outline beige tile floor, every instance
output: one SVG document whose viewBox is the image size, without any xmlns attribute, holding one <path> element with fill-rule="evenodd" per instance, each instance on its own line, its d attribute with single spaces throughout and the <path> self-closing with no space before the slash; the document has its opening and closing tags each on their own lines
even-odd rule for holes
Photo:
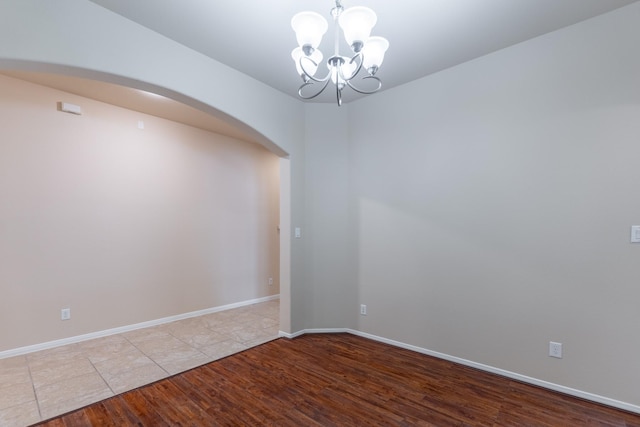
<svg viewBox="0 0 640 427">
<path fill-rule="evenodd" d="M 0 359 L 0 427 L 23 427 L 84 406 L 243 350 L 276 338 L 279 327 L 279 301 L 275 300 L 132 331 L 10 358 Z"/>
</svg>

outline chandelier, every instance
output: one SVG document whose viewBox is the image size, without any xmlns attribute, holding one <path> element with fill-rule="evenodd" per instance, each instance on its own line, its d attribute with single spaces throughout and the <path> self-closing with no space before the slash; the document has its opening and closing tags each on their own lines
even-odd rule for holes
<svg viewBox="0 0 640 427">
<path fill-rule="evenodd" d="M 385 37 L 370 37 L 371 30 L 377 21 L 376 14 L 369 8 L 358 6 L 344 9 L 341 4 L 341 0 L 335 0 L 335 6 L 331 11 L 335 29 L 334 54 L 327 61 L 328 73 L 323 77 L 315 77 L 324 55 L 317 49 L 328 28 L 327 22 L 320 14 L 310 11 L 300 12 L 293 17 L 291 22 L 299 46 L 292 51 L 292 57 L 303 82 L 298 91 L 298 95 L 304 99 L 312 99 L 324 91 L 331 81 L 335 86 L 338 106 L 342 104 L 342 91 L 346 85 L 360 94 L 371 94 L 378 91 L 382 86 L 381 80 L 375 75 L 382 63 L 389 44 Z M 352 51 L 352 57 L 341 56 L 339 52 L 339 37 L 341 28 L 345 38 Z M 367 74 L 362 77 L 364 88 L 354 84 L 354 80 L 364 67 Z"/>
</svg>

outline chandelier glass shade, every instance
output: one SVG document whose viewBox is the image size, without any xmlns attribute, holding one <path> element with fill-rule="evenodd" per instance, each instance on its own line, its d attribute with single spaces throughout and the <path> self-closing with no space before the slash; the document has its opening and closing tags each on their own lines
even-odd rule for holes
<svg viewBox="0 0 640 427">
<path fill-rule="evenodd" d="M 341 0 L 335 0 L 335 6 L 331 11 L 335 29 L 334 54 L 325 61 L 329 72 L 319 71 L 323 56 L 318 47 L 328 29 L 328 23 L 319 13 L 309 11 L 297 13 L 292 19 L 291 23 L 299 46 L 293 50 L 291 55 L 296 65 L 296 69 L 303 81 L 298 91 L 299 96 L 304 99 L 312 99 L 324 91 L 331 81 L 335 86 L 338 106 L 342 104 L 342 90 L 347 86 L 358 93 L 369 94 L 376 92 L 383 86 L 381 80 L 375 75 L 383 62 L 384 55 L 389 46 L 388 41 L 382 37 L 370 37 L 371 31 L 377 20 L 376 14 L 369 8 L 358 6 L 344 9 L 341 4 Z M 340 29 L 351 50 L 351 56 L 341 56 L 339 50 Z M 365 81 L 365 88 L 357 86 L 353 81 L 360 74 L 364 75 L 361 80 Z M 367 73 L 360 73 L 363 67 Z"/>
</svg>

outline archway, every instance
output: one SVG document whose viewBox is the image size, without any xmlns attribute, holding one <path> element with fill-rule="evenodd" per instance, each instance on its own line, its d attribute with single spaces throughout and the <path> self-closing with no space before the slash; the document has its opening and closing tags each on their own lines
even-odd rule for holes
<svg viewBox="0 0 640 427">
<path fill-rule="evenodd" d="M 289 230 L 288 222 L 290 221 L 288 213 L 288 208 L 289 204 L 288 200 L 289 196 L 289 187 L 287 182 L 286 185 L 281 186 L 281 211 L 283 214 L 281 218 L 280 227 L 286 230 Z M 281 269 L 281 292 L 288 293 L 290 288 L 287 286 L 289 274 L 287 270 L 290 266 L 286 259 L 281 256 L 281 265 L 285 265 L 285 269 Z M 282 329 L 286 331 L 289 327 L 289 304 L 284 304 L 281 312 L 282 318 L 281 323 L 284 322 Z M 288 238 L 284 237 L 288 234 L 283 232 L 283 240 L 280 245 L 281 251 L 287 254 L 289 253 L 288 246 Z M 281 160 L 281 173 L 288 174 L 289 162 L 285 160 Z M 247 126 L 243 125 L 241 132 L 247 135 L 257 134 Z M 287 295 L 283 295 L 283 301 L 290 301 Z M 225 113 L 219 113 L 218 117 L 225 117 Z M 145 88 L 149 89 L 148 85 L 144 85 Z M 253 140 L 249 142 L 259 142 Z M 282 208 L 283 204 L 286 207 Z"/>
</svg>

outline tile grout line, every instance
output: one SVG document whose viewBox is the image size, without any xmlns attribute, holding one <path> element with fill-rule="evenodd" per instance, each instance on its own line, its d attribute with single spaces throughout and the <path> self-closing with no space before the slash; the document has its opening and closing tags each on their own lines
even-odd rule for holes
<svg viewBox="0 0 640 427">
<path fill-rule="evenodd" d="M 102 376 L 93 363 L 90 359 L 85 350 L 80 348 L 80 352 L 78 355 L 79 359 L 85 359 L 91 366 L 94 371 L 77 375 L 57 381 L 53 383 L 43 385 L 42 387 L 46 387 L 57 383 L 63 381 L 70 379 L 77 378 L 81 377 L 85 375 L 89 375 L 94 373 L 97 374 L 113 395 L 108 397 L 113 397 L 115 394 L 109 385 L 106 381 Z M 66 399 L 58 404 L 68 403 L 76 400 L 78 396 L 73 396 L 72 398 Z M 44 419 L 41 408 L 40 401 L 36 395 L 41 420 Z M 77 343 L 63 347 L 75 348 L 79 348 Z M 84 406 L 86 406 L 83 404 L 75 408 L 78 409 Z M 83 391 L 79 389 L 78 394 L 79 394 Z M 36 388 L 34 383 L 34 392 Z M 71 406 L 77 406 L 76 404 Z"/>
<path fill-rule="evenodd" d="M 117 395 L 108 382 L 103 376 L 92 361 L 91 360 L 89 356 L 85 356 L 93 368 L 100 377 L 105 384 L 109 389 L 113 395 L 113 396 L 110 397 L 113 397 Z M 84 356 L 85 351 L 84 349 L 82 351 Z"/>
<path fill-rule="evenodd" d="M 42 416 L 42 412 L 40 403 L 33 378 L 31 370 L 31 366 L 27 355 L 24 356 L 29 375 L 29 377 L 33 391 L 37 410 L 38 410 L 38 416 L 40 421 L 44 420 L 43 419 Z"/>
<path fill-rule="evenodd" d="M 154 365 L 155 365 L 163 371 L 167 376 L 162 378 L 162 379 L 166 378 L 171 375 L 168 371 L 167 371 L 150 356 L 141 349 L 137 347 L 135 343 L 130 340 L 123 334 L 122 333 L 122 337 L 141 353 L 150 360 L 152 361 Z"/>
<path fill-rule="evenodd" d="M 212 359 L 209 356 L 202 352 L 197 348 L 193 346 L 179 337 L 175 335 L 170 331 L 168 331 L 169 335 L 170 335 L 175 338 L 182 342 L 186 345 L 199 353 L 204 356 L 208 359 Z M 209 363 L 213 360 L 210 360 L 206 363 Z M 209 329 L 209 328 L 205 326 L 205 328 Z M 212 332 L 216 332 L 214 331 L 210 329 Z"/>
</svg>

